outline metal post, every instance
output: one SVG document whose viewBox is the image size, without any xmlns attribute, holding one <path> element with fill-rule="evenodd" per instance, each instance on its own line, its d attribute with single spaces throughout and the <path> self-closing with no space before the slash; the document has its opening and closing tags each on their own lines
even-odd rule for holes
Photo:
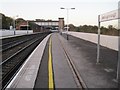
<svg viewBox="0 0 120 90">
<path fill-rule="evenodd" d="M 14 36 L 15 34 L 15 17 L 14 19 Z"/>
<path fill-rule="evenodd" d="M 120 19 L 118 19 L 118 60 L 117 73 L 117 78 L 116 78 L 118 82 L 118 87 L 120 90 Z M 120 18 L 120 0 L 118 3 L 118 18 Z"/>
<path fill-rule="evenodd" d="M 68 27 L 69 21 L 68 23 L 69 16 L 68 18 L 69 10 L 68 12 L 69 9 L 67 7 L 67 40 L 69 40 L 68 33 L 68 29 L 69 25 Z"/>
<path fill-rule="evenodd" d="M 97 64 L 98 64 L 100 60 L 99 61 L 100 57 L 100 15 L 98 15 L 98 38 L 97 51 Z"/>
<path fill-rule="evenodd" d="M 120 89 L 120 29 L 119 29 L 118 30 L 119 35 L 118 33 L 119 37 L 118 35 L 118 60 L 117 71 L 117 75 L 116 79 L 118 82 L 118 86 Z M 118 28 L 119 28 L 119 21 L 118 19 Z"/>
<path fill-rule="evenodd" d="M 13 21 L 14 31 L 14 36 L 16 33 L 15 32 L 16 28 L 16 24 L 15 17 L 18 17 L 18 15 L 17 15 L 13 17 Z"/>
<path fill-rule="evenodd" d="M 28 19 L 27 21 L 27 35 L 28 33 Z"/>
<path fill-rule="evenodd" d="M 40 22 L 41 24 L 41 32 L 42 30 L 42 22 Z"/>
<path fill-rule="evenodd" d="M 66 9 L 67 11 L 67 31 L 66 36 L 67 34 L 67 40 L 69 40 L 69 36 L 68 38 L 69 34 L 68 36 L 69 23 L 69 9 L 76 9 L 74 8 L 63 8 L 63 7 L 60 9 Z"/>
</svg>

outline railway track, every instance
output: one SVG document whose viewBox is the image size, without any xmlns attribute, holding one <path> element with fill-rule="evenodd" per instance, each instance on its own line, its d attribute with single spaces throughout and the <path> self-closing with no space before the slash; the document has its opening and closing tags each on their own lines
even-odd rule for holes
<svg viewBox="0 0 120 90">
<path fill-rule="evenodd" d="M 35 38 L 36 34 L 30 34 L 28 35 L 24 35 L 10 38 L 4 38 L 2 41 L 2 45 L 0 45 L 0 52 L 2 52 L 10 48 L 15 46 L 15 45 L 23 42 L 26 41 L 31 38 Z"/>
<path fill-rule="evenodd" d="M 11 48 L 23 43 L 31 39 L 27 39 L 19 42 L 15 41 L 2 45 L 1 46 L 2 50 L 1 48 L 0 52 L 3 52 Z"/>
<path fill-rule="evenodd" d="M 20 41 L 16 43 L 14 43 L 11 45 L 1 50 L 3 51 L 1 52 L 0 53 L 3 53 L 1 54 L 0 55 L 2 55 L 2 60 L 3 62 L 12 55 L 16 52 L 21 49 L 25 46 L 31 42 L 36 38 L 38 37 L 33 36 L 35 37 L 31 37 L 24 40 Z M 36 34 L 36 36 L 37 36 L 37 35 Z"/>
<path fill-rule="evenodd" d="M 81 77 L 81 76 L 78 71 L 76 65 L 75 65 L 73 60 L 71 56 L 64 46 L 62 42 L 59 38 L 57 34 L 57 36 L 58 38 L 64 51 L 64 53 L 66 57 L 68 64 L 71 70 L 75 81 L 77 86 L 80 90 L 88 90 L 88 87 L 87 86 Z"/>
<path fill-rule="evenodd" d="M 44 38 L 45 37 L 50 33 L 45 33 L 41 34 L 42 33 L 38 34 L 33 38 L 31 38 L 21 41 L 22 42 L 17 42 L 17 45 L 15 42 L 14 45 L 12 47 L 8 48 L 3 51 L 3 55 L 8 54 L 10 55 L 6 56 L 6 58 L 4 58 L 0 64 L 0 65 L 2 68 L 2 74 L 1 72 L 2 78 L 0 80 L 0 84 L 2 85 L 2 89 L 6 89 L 5 88 L 10 81 L 13 77 L 22 64 L 25 60 L 30 54 L 33 50 Z M 11 54 L 10 52 L 11 50 Z"/>
</svg>

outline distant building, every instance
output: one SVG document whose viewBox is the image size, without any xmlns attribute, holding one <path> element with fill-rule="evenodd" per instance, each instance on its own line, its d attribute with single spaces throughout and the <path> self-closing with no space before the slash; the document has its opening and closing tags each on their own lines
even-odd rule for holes
<svg viewBox="0 0 120 90">
<path fill-rule="evenodd" d="M 64 18 L 59 18 L 59 30 L 64 30 Z"/>
<path fill-rule="evenodd" d="M 28 29 L 29 31 L 30 27 L 28 23 L 28 21 L 22 21 L 19 23 L 18 24 L 16 27 L 16 30 L 27 30 Z"/>
<path fill-rule="evenodd" d="M 37 19 L 34 21 L 29 21 L 29 19 L 27 23 L 27 21 L 23 21 L 17 24 L 16 29 L 19 30 L 26 30 L 31 28 L 34 32 L 43 32 L 47 30 L 63 30 L 64 28 L 64 18 L 60 18 L 57 20 L 51 20 Z"/>
<path fill-rule="evenodd" d="M 40 19 L 36 19 L 36 21 L 33 21 L 34 23 L 42 27 L 44 27 L 48 29 L 54 29 L 63 30 L 64 28 L 64 18 L 60 18 L 57 20 L 52 21 L 54 20 L 48 20 Z"/>
</svg>

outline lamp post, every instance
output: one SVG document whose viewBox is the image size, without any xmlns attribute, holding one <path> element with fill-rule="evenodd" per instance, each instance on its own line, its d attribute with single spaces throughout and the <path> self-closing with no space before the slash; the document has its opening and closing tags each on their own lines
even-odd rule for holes
<svg viewBox="0 0 120 90">
<path fill-rule="evenodd" d="M 60 9 L 66 9 L 67 11 L 67 40 L 69 40 L 68 36 L 68 32 L 69 26 L 68 27 L 69 23 L 69 10 L 74 10 L 76 8 L 65 8 L 61 7 Z"/>
<path fill-rule="evenodd" d="M 28 33 L 28 26 L 29 28 L 28 23 L 28 19 L 27 22 L 27 35 Z"/>
<path fill-rule="evenodd" d="M 17 15 L 13 17 L 13 21 L 14 29 L 14 36 L 15 34 L 16 27 L 15 18 L 19 16 Z"/>
</svg>

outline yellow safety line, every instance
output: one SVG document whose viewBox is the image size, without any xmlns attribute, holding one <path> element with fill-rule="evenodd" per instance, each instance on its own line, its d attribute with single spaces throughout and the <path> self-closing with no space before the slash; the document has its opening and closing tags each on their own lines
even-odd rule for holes
<svg viewBox="0 0 120 90">
<path fill-rule="evenodd" d="M 53 90 L 54 88 L 53 75 L 52 60 L 51 48 L 52 46 L 50 45 L 52 45 L 51 41 L 51 37 L 50 36 L 49 47 L 49 56 L 48 67 L 49 79 L 49 90 Z"/>
</svg>

